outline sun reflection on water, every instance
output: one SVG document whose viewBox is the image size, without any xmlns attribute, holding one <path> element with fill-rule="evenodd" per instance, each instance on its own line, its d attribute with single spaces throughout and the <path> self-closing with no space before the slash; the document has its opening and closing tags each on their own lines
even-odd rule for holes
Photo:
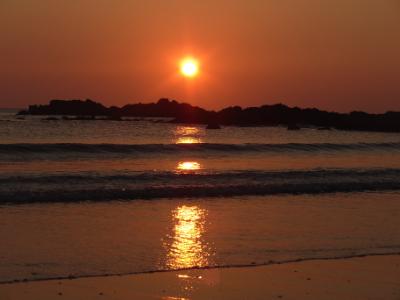
<svg viewBox="0 0 400 300">
<path fill-rule="evenodd" d="M 177 170 L 182 171 L 191 171 L 200 170 L 201 168 L 201 167 L 200 163 L 193 161 L 185 161 L 183 162 L 179 162 L 177 168 Z"/>
<path fill-rule="evenodd" d="M 195 135 L 199 134 L 199 128 L 192 126 L 177 126 L 177 128 L 175 130 L 176 135 L 185 136 L 191 135 Z"/>
<path fill-rule="evenodd" d="M 201 137 L 203 134 L 202 129 L 197 127 L 191 126 L 177 126 L 174 131 L 174 134 L 176 138 L 175 144 L 193 144 L 202 143 Z"/>
<path fill-rule="evenodd" d="M 196 144 L 201 143 L 201 139 L 197 137 L 178 137 L 177 142 L 176 140 L 176 144 Z"/>
<path fill-rule="evenodd" d="M 173 230 L 172 242 L 168 249 L 167 260 L 167 266 L 171 269 L 177 269 L 206 266 L 209 264 L 210 250 L 207 244 L 203 240 L 203 236 L 205 229 L 206 210 L 203 209 L 197 206 L 188 206 L 184 205 L 176 208 L 173 212 L 174 227 Z"/>
</svg>

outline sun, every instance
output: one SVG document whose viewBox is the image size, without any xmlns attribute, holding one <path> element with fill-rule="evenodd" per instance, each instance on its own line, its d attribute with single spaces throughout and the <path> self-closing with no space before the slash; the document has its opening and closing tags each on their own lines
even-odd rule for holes
<svg viewBox="0 0 400 300">
<path fill-rule="evenodd" d="M 191 78 L 197 76 L 199 71 L 199 64 L 197 60 L 193 58 L 186 58 L 182 60 L 180 64 L 180 71 L 183 76 Z"/>
</svg>

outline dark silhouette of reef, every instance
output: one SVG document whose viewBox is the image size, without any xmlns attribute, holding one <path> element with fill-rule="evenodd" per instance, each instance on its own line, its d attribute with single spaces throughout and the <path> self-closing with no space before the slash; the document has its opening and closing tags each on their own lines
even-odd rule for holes
<svg viewBox="0 0 400 300">
<path fill-rule="evenodd" d="M 102 119 L 120 121 L 128 117 L 154 117 L 171 118 L 170 123 L 204 124 L 217 129 L 219 125 L 230 126 L 285 126 L 292 130 L 297 130 L 303 127 L 314 127 L 320 130 L 328 130 L 332 128 L 340 130 L 349 130 L 395 132 L 400 132 L 400 112 L 389 111 L 383 114 L 371 114 L 359 111 L 348 113 L 327 112 L 313 108 L 302 109 L 297 107 L 289 107 L 283 104 L 265 105 L 258 107 L 242 108 L 238 106 L 228 107 L 218 111 L 210 111 L 185 103 L 179 103 L 174 100 L 170 101 L 164 98 L 155 103 L 147 103 L 129 104 L 122 107 L 107 107 L 91 100 L 53 100 L 47 105 L 32 105 L 26 110 L 20 111 L 18 115 L 44 115 L 51 116 L 60 115 L 65 120 L 77 119 L 82 120 L 93 120 Z M 68 116 L 76 116 L 72 118 Z"/>
</svg>

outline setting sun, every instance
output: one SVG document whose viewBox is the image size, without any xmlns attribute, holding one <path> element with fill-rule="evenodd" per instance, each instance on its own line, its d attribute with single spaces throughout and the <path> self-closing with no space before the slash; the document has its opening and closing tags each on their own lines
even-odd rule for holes
<svg viewBox="0 0 400 300">
<path fill-rule="evenodd" d="M 199 66 L 198 61 L 192 58 L 186 58 L 182 60 L 180 66 L 180 71 L 183 76 L 188 77 L 194 77 L 198 74 L 199 68 Z"/>
</svg>

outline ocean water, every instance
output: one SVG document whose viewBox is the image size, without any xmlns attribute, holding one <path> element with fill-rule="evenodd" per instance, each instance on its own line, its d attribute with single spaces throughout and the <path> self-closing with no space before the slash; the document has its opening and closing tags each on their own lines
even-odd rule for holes
<svg viewBox="0 0 400 300">
<path fill-rule="evenodd" d="M 38 116 L 16 117 L 13 112 L 3 110 L 0 114 L 0 265 L 0 282 L 16 280 L 131 273 L 199 267 L 261 264 L 306 259 L 400 252 L 400 134 L 386 133 L 306 129 L 291 131 L 278 127 L 225 127 L 220 130 L 206 130 L 204 126 L 171 124 L 159 119 L 120 121 L 47 121 Z"/>
</svg>

